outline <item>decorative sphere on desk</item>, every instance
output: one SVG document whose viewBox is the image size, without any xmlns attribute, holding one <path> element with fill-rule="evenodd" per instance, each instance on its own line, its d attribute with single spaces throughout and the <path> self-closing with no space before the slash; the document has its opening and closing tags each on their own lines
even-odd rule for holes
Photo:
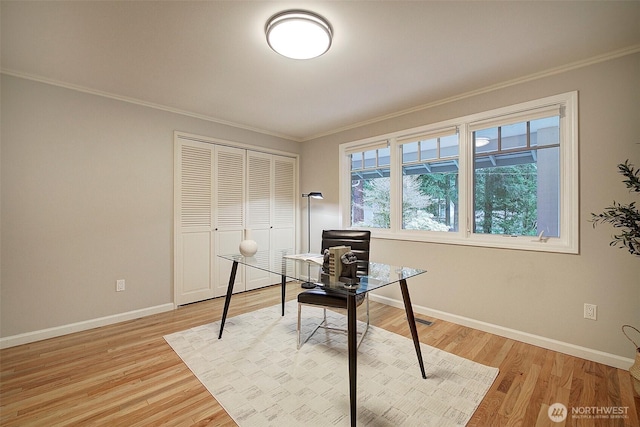
<svg viewBox="0 0 640 427">
<path fill-rule="evenodd" d="M 256 241 L 247 239 L 249 240 L 244 240 L 240 242 L 239 249 L 240 252 L 243 256 L 248 257 L 254 256 L 258 249 L 258 245 Z"/>
</svg>

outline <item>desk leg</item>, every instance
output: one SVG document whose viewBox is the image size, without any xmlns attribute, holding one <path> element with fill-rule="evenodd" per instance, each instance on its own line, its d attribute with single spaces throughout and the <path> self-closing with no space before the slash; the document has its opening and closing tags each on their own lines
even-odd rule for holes
<svg viewBox="0 0 640 427">
<path fill-rule="evenodd" d="M 400 285 L 404 302 L 407 319 L 411 332 L 418 360 L 423 378 L 426 379 L 426 375 L 423 362 L 416 324 L 408 289 L 406 279 L 402 279 L 400 282 Z"/>
<path fill-rule="evenodd" d="M 347 297 L 348 335 L 348 349 L 349 371 L 350 403 L 350 408 L 351 426 L 356 427 L 357 412 L 356 407 L 357 385 L 357 339 L 356 322 L 357 318 L 356 314 L 356 301 L 355 294 L 349 293 Z"/>
<path fill-rule="evenodd" d="M 228 286 L 225 302 L 218 339 L 221 339 L 224 327 L 233 290 L 238 265 L 238 261 L 233 261 L 233 263 L 229 281 Z"/>
<path fill-rule="evenodd" d="M 286 277 L 285 275 L 281 275 L 281 294 L 282 312 L 282 316 L 286 315 L 285 314 L 285 305 L 286 285 Z"/>
</svg>

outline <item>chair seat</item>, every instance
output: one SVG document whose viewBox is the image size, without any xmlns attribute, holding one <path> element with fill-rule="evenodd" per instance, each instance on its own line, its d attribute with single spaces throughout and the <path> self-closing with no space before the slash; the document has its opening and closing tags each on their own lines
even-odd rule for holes
<svg viewBox="0 0 640 427">
<path fill-rule="evenodd" d="M 320 328 L 327 330 L 346 332 L 348 331 L 330 326 L 327 322 L 327 318 L 326 313 L 328 308 L 342 309 L 347 310 L 347 296 L 343 293 L 333 291 L 329 288 L 315 288 L 298 294 L 298 311 L 297 334 L 297 347 L 299 350 L 303 343 L 301 336 L 301 309 L 303 305 L 322 307 L 324 312 L 323 321 L 315 327 L 305 340 L 305 342 Z M 356 307 L 362 305 L 366 300 L 366 324 L 363 331 L 359 332 L 360 336 L 357 345 L 358 349 L 362 342 L 370 324 L 368 294 L 366 293 L 356 295 Z"/>
<path fill-rule="evenodd" d="M 343 309 L 347 309 L 347 300 L 345 295 L 322 288 L 315 288 L 298 294 L 298 303 L 304 304 L 319 305 L 334 308 Z M 364 300 L 364 294 L 360 294 L 356 296 L 356 305 L 359 306 Z"/>
</svg>

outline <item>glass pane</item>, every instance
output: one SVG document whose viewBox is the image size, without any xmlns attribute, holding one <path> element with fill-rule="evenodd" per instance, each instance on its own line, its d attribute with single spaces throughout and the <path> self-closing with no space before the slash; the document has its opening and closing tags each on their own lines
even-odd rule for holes
<svg viewBox="0 0 640 427">
<path fill-rule="evenodd" d="M 362 169 L 363 165 L 362 157 L 362 153 L 355 153 L 351 155 L 351 170 L 355 170 Z"/>
<path fill-rule="evenodd" d="M 378 149 L 378 165 L 381 166 L 386 166 L 390 165 L 390 148 L 388 147 L 383 149 Z"/>
<path fill-rule="evenodd" d="M 437 145 L 437 138 L 428 140 L 420 141 L 420 160 L 433 160 L 438 158 Z"/>
<path fill-rule="evenodd" d="M 457 157 L 459 153 L 459 139 L 457 134 L 452 135 L 440 138 L 440 158 L 449 157 Z"/>
<path fill-rule="evenodd" d="M 458 175 L 457 164 L 453 161 L 447 162 L 425 163 L 403 167 L 403 178 L 402 211 L 403 229 L 438 231 L 458 231 Z"/>
<path fill-rule="evenodd" d="M 501 149 L 505 150 L 517 148 L 527 148 L 527 122 L 521 122 L 519 123 L 513 124 L 501 127 Z"/>
<path fill-rule="evenodd" d="M 364 168 L 372 168 L 376 167 L 377 154 L 376 150 L 370 150 L 364 152 Z"/>
<path fill-rule="evenodd" d="M 474 232 L 481 234 L 494 234 L 520 236 L 536 236 L 543 231 L 545 237 L 559 237 L 560 198 L 559 149 L 554 147 L 548 149 L 489 156 L 476 156 L 474 163 Z"/>
<path fill-rule="evenodd" d="M 497 151 L 498 147 L 498 128 L 497 127 L 493 128 L 485 129 L 474 132 L 474 145 L 476 153 L 482 153 L 486 152 Z"/>
<path fill-rule="evenodd" d="M 403 163 L 413 162 L 418 160 L 418 142 L 414 142 L 402 145 L 403 158 Z"/>
<path fill-rule="evenodd" d="M 531 146 L 546 146 L 559 144 L 560 119 L 558 115 L 553 117 L 535 120 L 530 122 L 531 142 Z"/>
<path fill-rule="evenodd" d="M 351 225 L 359 227 L 390 228 L 390 174 L 388 168 L 380 168 L 369 171 L 351 174 Z"/>
</svg>

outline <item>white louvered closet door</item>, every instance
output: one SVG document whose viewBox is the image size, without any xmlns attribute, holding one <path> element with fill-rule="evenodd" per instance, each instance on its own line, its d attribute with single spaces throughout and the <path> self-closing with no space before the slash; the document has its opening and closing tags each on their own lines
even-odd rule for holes
<svg viewBox="0 0 640 427">
<path fill-rule="evenodd" d="M 273 184 L 272 224 L 271 233 L 272 267 L 279 268 L 274 263 L 281 259 L 281 254 L 291 254 L 295 253 L 296 207 L 296 176 L 295 159 L 281 156 L 273 156 L 273 173 L 274 175 Z"/>
<path fill-rule="evenodd" d="M 178 140 L 176 144 L 175 203 L 176 230 L 175 235 L 175 296 L 176 304 L 181 305 L 214 297 L 213 283 L 211 272 L 211 261 L 213 254 L 213 239 L 212 228 L 213 220 L 212 191 L 213 145 Z"/>
<path fill-rule="evenodd" d="M 238 253 L 238 247 L 244 236 L 245 211 L 244 213 L 245 197 L 246 170 L 245 155 L 246 150 L 232 147 L 216 146 L 215 151 L 214 221 L 215 231 L 215 255 Z M 215 278 L 214 290 L 215 296 L 221 296 L 226 294 L 232 263 L 228 261 L 215 256 L 214 260 Z M 245 268 L 238 268 L 234 288 L 234 293 L 246 290 Z"/>
<path fill-rule="evenodd" d="M 255 257 L 262 258 L 268 263 L 271 253 L 271 219 L 273 184 L 272 155 L 253 151 L 247 151 L 247 179 L 246 228 L 252 239 L 258 243 L 258 252 Z M 267 286 L 273 283 L 272 275 L 265 271 L 257 269 L 247 269 L 246 290 Z"/>
<path fill-rule="evenodd" d="M 189 135 L 175 137 L 175 172 L 174 181 L 175 229 L 174 291 L 176 304 L 181 305 L 226 295 L 232 263 L 217 256 L 238 253 L 239 243 L 247 237 L 247 231 L 258 244 L 259 254 L 273 265 L 276 254 L 295 252 L 297 172 L 297 159 L 206 142 Z M 281 276 L 239 265 L 233 291 L 239 292 L 278 283 Z"/>
</svg>

